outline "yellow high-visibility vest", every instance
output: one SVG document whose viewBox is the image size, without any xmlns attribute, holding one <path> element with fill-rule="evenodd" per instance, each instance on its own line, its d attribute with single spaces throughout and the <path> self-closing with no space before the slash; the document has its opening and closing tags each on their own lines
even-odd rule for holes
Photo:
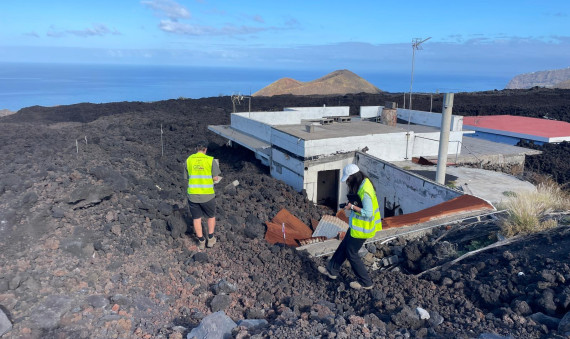
<svg viewBox="0 0 570 339">
<path fill-rule="evenodd" d="M 355 211 L 352 218 L 351 233 L 350 233 L 353 238 L 372 238 L 376 232 L 382 229 L 381 216 L 374 187 L 367 177 L 357 193 L 361 200 L 364 200 L 364 195 L 366 194 L 370 196 L 373 206 L 373 215 L 370 217 L 364 217 L 359 213 Z"/>
<path fill-rule="evenodd" d="M 214 182 L 212 176 L 212 169 L 213 157 L 212 157 L 199 152 L 188 157 L 186 162 L 188 175 L 188 185 L 187 194 L 214 194 Z"/>
</svg>

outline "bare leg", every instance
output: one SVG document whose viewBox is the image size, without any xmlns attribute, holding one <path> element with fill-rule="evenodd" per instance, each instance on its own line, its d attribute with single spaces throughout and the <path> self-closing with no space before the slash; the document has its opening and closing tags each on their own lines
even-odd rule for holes
<svg viewBox="0 0 570 339">
<path fill-rule="evenodd" d="M 209 218 L 207 219 L 208 229 L 208 234 L 210 234 L 214 233 L 216 220 L 214 216 L 213 218 Z"/>
<path fill-rule="evenodd" d="M 200 218 L 198 219 L 193 219 L 193 225 L 195 232 L 196 236 L 199 238 L 203 237 L 202 224 L 202 219 Z M 208 219 L 208 223 L 209 225 L 209 221 Z"/>
</svg>

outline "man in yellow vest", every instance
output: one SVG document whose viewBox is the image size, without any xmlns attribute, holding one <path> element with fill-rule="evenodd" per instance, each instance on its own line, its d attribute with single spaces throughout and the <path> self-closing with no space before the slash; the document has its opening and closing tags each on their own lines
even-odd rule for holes
<svg viewBox="0 0 570 339">
<path fill-rule="evenodd" d="M 349 261 L 358 280 L 350 282 L 349 286 L 355 289 L 371 289 L 373 285 L 372 281 L 358 253 L 366 240 L 373 237 L 377 231 L 382 230 L 381 217 L 375 190 L 369 178 L 365 176 L 355 164 L 350 164 L 344 167 L 341 181 L 347 183 L 349 194 L 357 194 L 362 203 L 361 206 L 354 205 L 349 201 L 344 208 L 350 210 L 349 225 L 350 228 L 330 260 L 326 267 L 320 265 L 317 270 L 331 279 L 336 279 L 345 260 Z"/>
<path fill-rule="evenodd" d="M 207 238 L 207 247 L 211 248 L 217 242 L 214 236 L 215 224 L 215 213 L 216 207 L 215 198 L 214 183 L 219 181 L 220 169 L 213 157 L 206 155 L 208 142 L 206 141 L 199 141 L 196 146 L 196 153 L 189 156 L 186 161 L 186 168 L 188 183 L 187 191 L 190 211 L 192 215 L 194 230 L 198 239 L 199 249 L 204 249 L 206 245 L 206 239 L 203 234 L 202 225 L 202 215 L 207 218 L 208 233 Z"/>
</svg>

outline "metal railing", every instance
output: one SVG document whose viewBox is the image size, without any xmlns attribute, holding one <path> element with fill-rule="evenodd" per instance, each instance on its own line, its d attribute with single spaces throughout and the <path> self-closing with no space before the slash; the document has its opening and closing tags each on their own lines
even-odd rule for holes
<svg viewBox="0 0 570 339">
<path fill-rule="evenodd" d="M 483 168 L 482 167 L 483 160 L 479 159 L 475 153 L 471 150 L 461 141 L 453 140 L 455 141 L 449 141 L 450 143 L 452 142 L 457 143 L 455 157 L 455 163 L 457 163 L 458 155 L 461 148 L 462 147 L 464 147 L 467 152 L 471 155 L 476 158 L 478 163 L 479 163 L 479 168 Z M 414 138 L 419 138 L 434 141 L 439 143 L 439 139 L 436 139 L 430 138 L 414 135 Z M 413 154 L 413 149 L 412 152 Z"/>
</svg>

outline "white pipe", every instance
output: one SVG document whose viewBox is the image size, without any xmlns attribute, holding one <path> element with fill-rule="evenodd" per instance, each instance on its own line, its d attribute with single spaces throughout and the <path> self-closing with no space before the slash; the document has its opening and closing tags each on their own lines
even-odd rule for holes
<svg viewBox="0 0 570 339">
<path fill-rule="evenodd" d="M 441 184 L 445 184 L 446 165 L 447 161 L 451 118 L 453 103 L 454 93 L 444 93 L 443 103 L 442 118 L 440 134 L 440 139 L 438 157 L 437 167 L 436 174 L 436 181 Z"/>
</svg>

